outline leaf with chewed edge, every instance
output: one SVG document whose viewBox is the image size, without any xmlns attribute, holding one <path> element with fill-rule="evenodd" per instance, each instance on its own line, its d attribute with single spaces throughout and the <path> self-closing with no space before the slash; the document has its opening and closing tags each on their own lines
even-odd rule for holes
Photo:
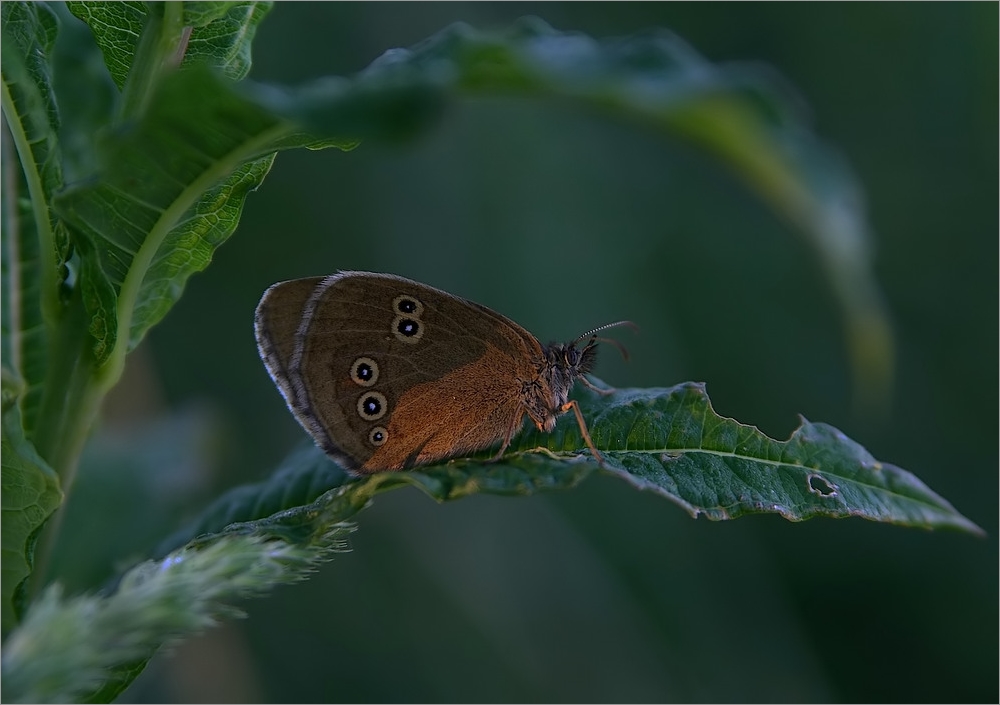
<svg viewBox="0 0 1000 705">
<path fill-rule="evenodd" d="M 754 513 L 776 513 L 794 522 L 818 516 L 856 517 L 922 528 L 951 528 L 982 535 L 983 531 L 906 470 L 876 461 L 865 449 L 829 425 L 804 422 L 787 441 L 773 440 L 755 428 L 715 414 L 702 384 L 686 383 L 663 389 L 622 389 L 603 396 L 584 389 L 577 397 L 594 442 L 605 459 L 601 466 L 590 456 L 572 413 L 561 416 L 553 433 L 543 434 L 532 427 L 517 437 L 500 461 L 489 462 L 491 451 L 409 471 L 352 477 L 311 444 L 295 451 L 268 481 L 233 489 L 207 508 L 197 522 L 171 537 L 155 553 L 158 558 L 177 550 L 207 552 L 232 539 L 271 540 L 308 550 L 322 548 L 331 537 L 342 537 L 356 514 L 369 506 L 378 493 L 413 485 L 440 502 L 480 493 L 515 496 L 572 488 L 599 468 L 641 489 L 652 491 L 676 502 L 694 516 L 701 514 L 717 521 Z M 113 692 L 118 693 L 142 666 L 126 663 Z"/>
<path fill-rule="evenodd" d="M 606 400 L 593 400 L 584 407 L 590 410 L 592 436 L 607 460 L 606 471 L 642 489 L 651 490 L 678 503 L 694 516 L 703 514 L 712 519 L 730 519 L 753 513 L 777 513 L 793 522 L 819 516 L 836 518 L 855 517 L 913 527 L 952 528 L 979 534 L 983 531 L 912 474 L 894 465 L 877 461 L 866 449 L 830 425 L 803 420 L 787 441 L 773 440 L 755 427 L 716 414 L 702 383 L 685 383 L 666 389 L 619 389 Z"/>
<path fill-rule="evenodd" d="M 351 519 L 380 493 L 402 486 L 414 486 L 441 502 L 481 493 L 523 497 L 542 491 L 571 489 L 597 469 L 672 500 L 695 517 L 702 514 L 713 520 L 733 519 L 749 514 L 774 513 L 794 522 L 816 517 L 857 517 L 909 527 L 955 529 L 980 535 L 984 532 L 908 471 L 876 460 L 861 446 L 830 425 L 804 421 L 786 442 L 775 440 L 753 427 L 719 415 L 713 410 L 703 384 L 685 383 L 668 388 L 617 390 L 605 397 L 583 389 L 577 395 L 594 442 L 604 458 L 603 468 L 591 458 L 572 413 L 562 416 L 551 434 L 530 427 L 517 437 L 501 460 L 489 463 L 492 451 L 404 472 L 387 472 L 354 479 L 312 446 L 295 451 L 270 481 L 234 489 L 212 504 L 197 523 L 171 539 L 161 554 L 198 536 L 209 543 L 217 533 L 269 533 L 294 542 L 314 536 L 330 524 Z"/>
</svg>

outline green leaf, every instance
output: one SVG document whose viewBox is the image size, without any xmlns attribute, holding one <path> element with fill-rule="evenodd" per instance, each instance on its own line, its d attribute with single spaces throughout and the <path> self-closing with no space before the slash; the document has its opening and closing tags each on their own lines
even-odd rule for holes
<svg viewBox="0 0 1000 705">
<path fill-rule="evenodd" d="M 743 64 L 719 65 L 708 62 L 676 35 L 660 30 L 621 39 L 596 40 L 582 34 L 556 31 L 538 19 L 526 18 L 505 32 L 483 32 L 461 24 L 451 26 L 410 49 L 391 49 L 350 82 L 326 79 L 311 86 L 312 99 L 300 92 L 298 100 L 273 101 L 271 107 L 319 134 L 392 139 L 407 138 L 437 117 L 453 97 L 503 94 L 564 99 L 633 120 L 704 149 L 729 168 L 801 234 L 817 252 L 844 317 L 855 376 L 855 397 L 865 407 L 888 400 L 894 358 L 892 332 L 872 270 L 871 239 L 859 185 L 840 155 L 820 141 L 812 131 L 797 96 L 771 69 Z"/>
<path fill-rule="evenodd" d="M 48 346 L 48 338 L 41 311 L 41 287 L 39 245 L 34 226 L 33 214 L 26 201 L 11 203 L 22 189 L 24 181 L 17 169 L 8 169 L 6 164 L 13 150 L 4 149 L 2 158 L 4 163 L 2 182 L 6 213 L 16 213 L 15 218 L 6 218 L 0 232 L 0 278 L 3 290 L 0 296 L 0 338 L 2 342 L 2 368 L 6 380 L 16 380 L 16 395 L 10 398 L 5 394 L 4 411 L 10 402 L 18 402 L 26 428 L 33 429 L 41 404 Z M 8 387 L 12 395 L 15 387 Z M 13 184 L 9 179 L 13 175 Z"/>
<path fill-rule="evenodd" d="M 140 123 L 110 135 L 100 148 L 104 167 L 100 180 L 67 191 L 57 199 L 57 208 L 78 231 L 81 253 L 81 282 L 92 319 L 91 332 L 96 341 L 95 354 L 100 363 L 107 359 L 122 332 L 131 350 L 179 297 L 189 275 L 206 268 L 216 248 L 230 236 L 238 224 L 246 195 L 261 183 L 274 157 L 254 139 L 277 125 L 275 118 L 232 111 L 233 103 L 202 99 L 218 83 L 192 71 L 176 75 L 179 80 L 166 82 Z"/>
<path fill-rule="evenodd" d="M 862 251 L 863 233 L 853 226 L 865 222 L 858 203 L 846 197 L 856 186 L 837 160 L 802 128 L 770 74 L 711 66 L 671 35 L 656 34 L 603 44 L 582 36 L 558 33 L 537 22 L 523 22 L 505 35 L 481 33 L 461 25 L 447 29 L 411 51 L 394 49 L 352 80 L 331 78 L 288 91 L 262 85 L 226 83 L 198 66 L 163 78 L 139 122 L 125 126 L 108 137 L 102 149 L 103 170 L 94 182 L 68 191 L 57 203 L 58 210 L 90 243 L 81 247 L 97 260 L 82 265 L 98 361 L 107 360 L 125 334 L 133 346 L 174 301 L 165 291 L 179 292 L 187 275 L 206 265 L 205 257 L 193 257 L 187 265 L 150 286 L 145 282 L 150 265 L 174 248 L 170 234 L 183 222 L 199 233 L 207 222 L 190 216 L 200 197 L 247 161 L 289 147 L 353 146 L 361 138 L 398 139 L 409 136 L 437 117 L 450 98 L 490 91 L 568 98 L 648 122 L 670 134 L 689 136 L 692 126 L 740 118 L 739 140 L 727 131 L 722 158 L 739 167 L 749 149 L 758 168 L 753 181 L 768 175 L 782 194 L 796 196 L 796 212 L 820 214 L 809 230 L 829 234 L 829 223 L 841 223 L 845 243 L 829 261 L 833 271 L 861 273 L 850 291 L 875 290 Z M 888 332 L 880 313 L 869 306 L 862 317 L 866 330 Z M 888 350 L 881 343 L 866 348 L 876 358 Z M 175 237 L 189 246 L 198 238 Z"/>
<path fill-rule="evenodd" d="M 54 159 L 55 135 L 59 126 L 59 116 L 51 86 L 51 55 L 58 32 L 58 22 L 52 10 L 42 3 L 9 2 L 0 7 L 4 37 L 3 69 L 4 81 L 9 87 L 17 105 L 23 107 L 17 111 L 31 140 L 37 163 L 43 173 L 48 169 L 58 170 L 58 159 Z M 58 184 L 57 170 L 56 174 L 42 181 Z"/>
<path fill-rule="evenodd" d="M 58 211 L 76 230 L 81 257 L 81 280 L 99 364 L 107 361 L 123 337 L 119 360 L 141 340 L 147 330 L 161 319 L 181 294 L 188 276 L 207 267 L 216 248 L 236 230 L 246 195 L 260 184 L 270 167 L 275 149 L 301 146 L 320 147 L 337 143 L 298 133 L 293 125 L 257 106 L 238 93 L 235 86 L 204 68 L 196 67 L 166 76 L 140 120 L 107 135 L 99 148 L 103 167 L 97 179 L 63 192 L 55 203 Z"/>
<path fill-rule="evenodd" d="M 58 97 L 61 121 L 59 132 L 60 149 L 66 183 L 72 183 L 92 176 L 95 162 L 95 137 L 112 122 L 121 95 L 105 65 L 89 28 L 70 13 L 65 3 L 54 3 L 52 7 L 59 20 L 60 28 L 53 54 L 53 76 L 55 93 Z"/>
<path fill-rule="evenodd" d="M 54 218 L 49 206 L 53 195 L 63 184 L 58 136 L 59 118 L 51 83 L 51 55 L 59 25 L 52 11 L 42 3 L 9 2 L 1 4 L 2 32 L 3 113 L 5 120 L 2 179 L 5 216 L 2 227 L 3 317 L 3 364 L 9 374 L 23 379 L 25 389 L 20 401 L 23 423 L 29 434 L 36 424 L 42 400 L 50 334 L 46 322 L 52 323 L 59 315 L 60 288 L 66 276 L 66 261 L 69 255 L 69 238 L 62 224 Z M 8 163 L 17 155 L 18 166 Z"/>
<path fill-rule="evenodd" d="M 14 627 L 23 609 L 25 583 L 33 568 L 34 548 L 38 533 L 46 521 L 61 503 L 62 495 L 56 475 L 36 453 L 33 446 L 24 437 L 16 409 L 3 416 L 2 441 L 2 459 L 0 465 L 2 476 L 2 490 L 0 494 L 0 549 L 0 569 L 2 592 L 0 609 L 3 637 Z"/>
<path fill-rule="evenodd" d="M 856 517 L 913 527 L 956 529 L 980 535 L 983 531 L 906 470 L 875 460 L 865 449 L 829 425 L 804 422 L 787 441 L 773 440 L 755 428 L 715 414 L 702 384 L 688 383 L 665 389 L 623 389 L 604 396 L 582 389 L 578 397 L 593 440 L 605 459 L 601 471 L 671 500 L 696 517 L 702 514 L 713 520 L 733 519 L 747 514 L 776 513 L 793 522 L 821 516 L 836 518 Z M 573 415 L 565 414 L 550 435 L 527 426 L 498 462 L 487 462 L 494 452 L 485 450 L 475 456 L 404 472 L 389 472 L 358 478 L 349 476 L 312 445 L 295 452 L 269 481 L 234 489 L 215 502 L 198 521 L 161 548 L 165 551 L 201 535 L 205 541 L 220 533 L 264 533 L 295 542 L 310 541 L 333 523 L 350 520 L 380 493 L 403 486 L 414 486 L 440 502 L 480 493 L 515 496 L 573 488 L 600 467 L 590 456 Z"/>
<path fill-rule="evenodd" d="M 182 23 L 192 29 L 181 66 L 204 64 L 219 68 L 227 77 L 237 80 L 244 78 L 251 67 L 251 46 L 257 27 L 272 6 L 272 2 L 185 2 Z M 147 25 L 149 4 L 141 2 L 68 2 L 70 11 L 89 26 L 104 57 L 105 63 L 118 88 L 123 89 L 129 76 L 143 32 Z"/>
<path fill-rule="evenodd" d="M 24 381 L 6 366 L 3 366 L 0 370 L 0 384 L 2 384 L 2 393 L 0 393 L 0 400 L 2 400 L 2 413 L 6 414 L 21 396 L 24 392 Z M 6 336 L 6 328 L 4 333 Z"/>
<path fill-rule="evenodd" d="M 273 2 L 186 2 L 184 8 L 184 24 L 194 27 L 182 65 L 205 64 L 221 69 L 225 76 L 234 80 L 244 79 L 251 67 L 251 46 L 258 26 L 273 6 Z"/>
<path fill-rule="evenodd" d="M 667 389 L 629 389 L 602 395 L 583 390 L 579 398 L 592 437 L 605 459 L 603 471 L 674 501 L 694 516 L 704 514 L 715 521 L 755 513 L 776 513 L 794 521 L 818 516 L 839 517 L 857 516 L 877 521 L 929 528 L 950 528 L 981 534 L 981 530 L 905 470 L 875 461 L 863 448 L 830 426 L 804 422 L 788 441 L 771 440 L 756 428 L 716 415 L 701 384 L 686 383 Z M 600 467 L 587 452 L 575 419 L 567 413 L 549 435 L 529 427 L 497 463 L 484 461 L 492 452 L 404 472 L 388 472 L 359 478 L 350 476 L 312 445 L 298 449 L 268 481 L 234 489 L 212 504 L 194 524 L 170 539 L 157 555 L 187 543 L 186 551 L 209 550 L 235 537 L 277 540 L 280 545 L 310 548 L 328 546 L 331 537 L 339 540 L 353 516 L 370 505 L 376 494 L 412 485 L 440 502 L 480 493 L 517 496 L 572 488 Z"/>
<path fill-rule="evenodd" d="M 142 657 L 134 661 L 108 666 L 104 676 L 106 680 L 98 689 L 92 690 L 80 699 L 80 703 L 113 703 L 122 692 L 143 672 L 151 657 Z"/>
<path fill-rule="evenodd" d="M 66 2 L 67 7 L 73 15 L 85 22 L 91 28 L 103 56 L 105 64 L 118 88 L 122 89 L 128 76 L 145 21 L 146 11 L 145 3 L 136 1 L 122 2 Z"/>
<path fill-rule="evenodd" d="M 913 527 L 955 529 L 982 535 L 982 530 L 910 473 L 894 465 L 877 461 L 863 447 L 832 426 L 803 420 L 787 441 L 772 440 L 758 429 L 718 415 L 711 406 L 703 384 L 688 383 L 665 389 L 619 390 L 606 400 L 594 400 L 587 406 L 594 421 L 590 432 L 607 460 L 606 471 L 642 489 L 651 490 L 681 505 L 694 517 L 703 514 L 712 520 L 733 519 L 746 514 L 776 513 L 794 522 L 820 516 L 835 518 L 855 517 Z"/>
<path fill-rule="evenodd" d="M 187 279 L 190 275 L 207 267 L 216 248 L 226 241 L 236 229 L 246 196 L 259 186 L 270 169 L 274 158 L 271 154 L 242 165 L 219 185 L 213 188 L 200 198 L 185 221 L 171 231 L 144 277 L 133 316 L 130 345 L 133 349 L 147 330 L 161 320 L 180 297 Z"/>
<path fill-rule="evenodd" d="M 186 544 L 198 536 L 217 533 L 230 524 L 245 522 L 276 515 L 286 509 L 308 505 L 329 489 L 343 485 L 350 477 L 347 472 L 332 462 L 309 442 L 290 455 L 267 481 L 234 488 L 211 503 L 200 515 L 197 520 L 164 541 L 153 554 L 154 558 L 159 558 Z"/>
</svg>

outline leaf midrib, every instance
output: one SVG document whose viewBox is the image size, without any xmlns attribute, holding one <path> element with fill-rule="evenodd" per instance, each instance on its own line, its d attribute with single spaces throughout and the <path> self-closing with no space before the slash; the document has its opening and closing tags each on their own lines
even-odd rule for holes
<svg viewBox="0 0 1000 705">
<path fill-rule="evenodd" d="M 114 348 L 98 374 L 103 389 L 110 390 L 121 376 L 129 344 L 133 316 L 143 281 L 163 243 L 187 211 L 196 204 L 203 195 L 245 163 L 265 153 L 267 147 L 292 132 L 292 126 L 282 120 L 247 139 L 216 160 L 195 179 L 191 181 L 161 214 L 133 258 L 120 290 L 117 305 L 117 328 Z"/>
<path fill-rule="evenodd" d="M 785 461 L 777 461 L 739 454 L 734 452 L 721 451 L 691 447 L 680 448 L 644 449 L 611 450 L 601 449 L 602 454 L 609 455 L 640 454 L 652 455 L 657 454 L 678 455 L 699 453 L 708 455 L 728 457 L 776 467 L 792 469 L 806 469 L 830 477 L 835 478 L 844 483 L 866 488 L 935 508 L 941 510 L 941 506 L 923 499 L 899 493 L 888 488 L 876 485 L 836 473 L 824 468 L 813 467 L 802 463 L 792 463 Z"/>
</svg>

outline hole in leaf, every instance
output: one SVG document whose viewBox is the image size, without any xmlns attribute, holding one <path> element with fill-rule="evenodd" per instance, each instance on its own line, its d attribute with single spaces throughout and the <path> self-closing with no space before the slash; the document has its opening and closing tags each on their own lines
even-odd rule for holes
<svg viewBox="0 0 1000 705">
<path fill-rule="evenodd" d="M 809 491 L 822 497 L 832 497 L 837 495 L 836 486 L 829 482 L 821 475 L 813 473 L 808 476 L 807 482 L 808 482 Z"/>
</svg>

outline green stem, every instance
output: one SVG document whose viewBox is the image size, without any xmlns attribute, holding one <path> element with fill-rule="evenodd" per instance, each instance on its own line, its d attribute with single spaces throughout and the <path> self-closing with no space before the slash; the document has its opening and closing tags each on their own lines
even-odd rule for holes
<svg viewBox="0 0 1000 705">
<path fill-rule="evenodd" d="M 91 340 L 87 332 L 85 309 L 77 289 L 70 307 L 50 329 L 49 365 L 47 370 L 40 415 L 39 429 L 35 439 L 39 451 L 59 475 L 63 491 L 68 497 L 83 449 L 96 420 L 103 398 L 120 377 L 129 340 L 128 328 L 135 297 L 123 307 L 129 312 L 124 327 L 125 335 L 115 347 L 120 351 L 109 371 L 107 365 L 103 374 L 97 374 Z M 144 111 L 160 77 L 175 64 L 179 46 L 184 42 L 182 3 L 165 3 L 158 6 L 149 6 L 144 27 L 120 104 L 119 120 L 135 117 Z M 63 513 L 61 509 L 49 524 L 37 552 L 38 564 L 32 589 L 37 590 L 43 583 L 47 565 L 58 534 Z M 31 190 L 32 203 L 47 206 L 42 191 Z M 48 230 L 48 240 L 52 240 L 50 223 L 40 220 Z M 42 250 L 54 253 L 54 246 L 47 246 L 43 239 Z M 8 97 L 5 85 L 4 106 L 7 111 Z M 54 262 L 48 270 L 55 271 Z"/>
<path fill-rule="evenodd" d="M 68 385 L 65 397 L 65 405 L 68 411 L 64 416 L 60 428 L 61 433 L 58 441 L 53 447 L 50 462 L 60 476 L 63 491 L 68 494 L 75 476 L 81 454 L 98 415 L 101 404 L 106 393 L 96 381 L 94 371 L 95 367 L 90 338 L 85 336 L 81 341 L 80 350 L 68 381 Z"/>
<path fill-rule="evenodd" d="M 7 83 L 2 82 L 2 107 L 8 134 L 13 142 L 28 190 L 39 244 L 38 254 L 39 304 L 47 342 L 45 379 L 36 426 L 25 429 L 41 454 L 62 477 L 61 468 L 53 462 L 53 448 L 61 442 L 63 420 L 71 409 L 66 404 L 67 385 L 77 363 L 75 357 L 85 326 L 82 319 L 74 314 L 72 302 L 68 307 L 60 302 L 55 227 L 51 218 L 47 192 L 24 125 L 21 121 Z M 21 325 L 12 321 L 10 333 L 14 338 L 11 342 L 16 370 L 19 366 Z M 23 294 L 19 288 L 5 291 L 13 298 L 10 304 L 12 313 L 18 314 L 21 304 L 17 299 Z M 10 238 L 14 243 L 23 234 L 11 231 Z M 77 297 L 76 306 L 82 313 L 82 306 Z"/>
<path fill-rule="evenodd" d="M 61 313 L 58 290 L 56 254 L 57 250 L 53 224 L 50 218 L 50 208 L 42 178 L 32 152 L 30 142 L 19 116 L 7 83 L 2 81 L 2 111 L 19 159 L 27 184 L 39 241 L 41 311 L 49 336 L 56 329 Z M 11 238 L 16 237 L 17 233 L 10 233 Z M 16 348 L 21 347 L 15 343 Z"/>
<path fill-rule="evenodd" d="M 66 386 L 61 397 L 64 407 L 57 417 L 41 416 L 45 423 L 41 428 L 48 430 L 55 429 L 55 438 L 48 438 L 47 460 L 60 477 L 60 483 L 64 496 L 68 498 L 84 447 L 95 422 L 105 394 L 94 379 L 94 363 L 90 338 L 85 335 L 78 342 L 78 354 L 73 357 L 75 363 L 67 376 Z M 31 576 L 30 591 L 33 598 L 46 583 L 48 570 L 53 550 L 58 538 L 66 506 L 64 502 L 48 522 L 37 544 L 35 554 L 35 567 Z"/>
<path fill-rule="evenodd" d="M 36 427 L 32 431 L 31 438 L 39 453 L 59 475 L 64 483 L 63 470 L 54 457 L 59 454 L 58 447 L 62 445 L 65 432 L 64 426 L 74 415 L 74 410 L 68 402 L 70 386 L 79 366 L 79 356 L 82 348 L 91 344 L 86 333 L 85 313 L 82 301 L 77 293 L 70 302 L 57 328 L 48 336 L 47 365 Z"/>
<path fill-rule="evenodd" d="M 147 5 L 146 19 L 123 90 L 118 118 L 119 122 L 141 115 L 145 110 L 159 80 L 165 72 L 175 67 L 179 48 L 186 45 L 183 24 L 183 3 L 167 2 Z"/>
</svg>

